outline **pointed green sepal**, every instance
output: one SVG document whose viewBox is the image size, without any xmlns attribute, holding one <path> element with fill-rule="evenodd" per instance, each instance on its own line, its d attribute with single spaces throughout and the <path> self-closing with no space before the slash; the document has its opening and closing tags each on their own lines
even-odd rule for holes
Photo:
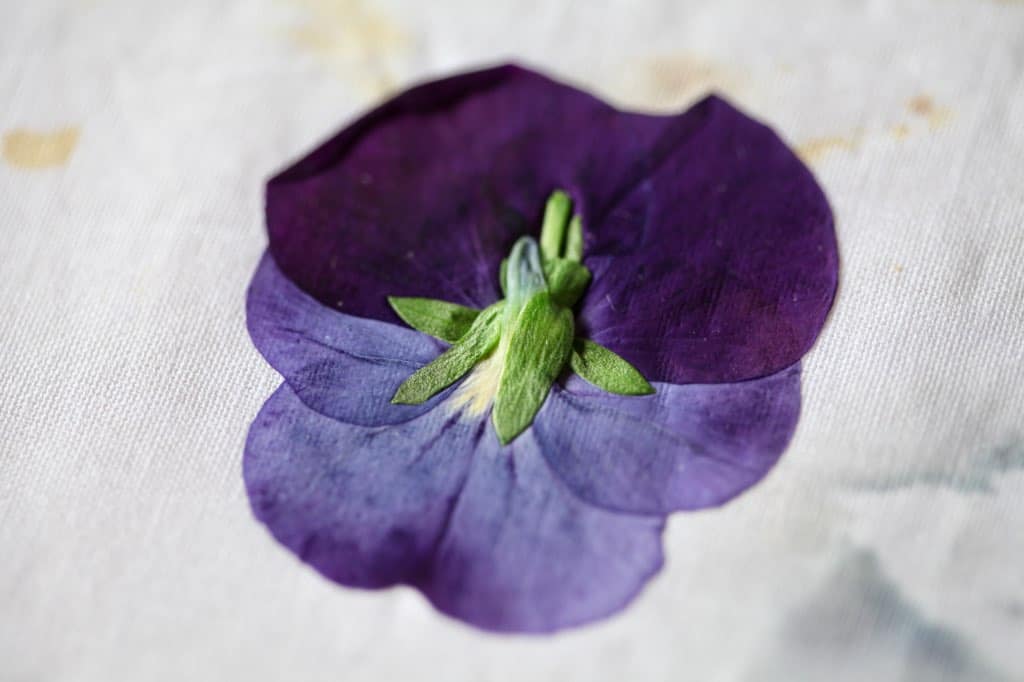
<svg viewBox="0 0 1024 682">
<path fill-rule="evenodd" d="M 388 302 L 399 317 L 411 327 L 449 343 L 455 343 L 466 334 L 481 311 L 441 300 L 411 297 L 388 297 Z"/>
<path fill-rule="evenodd" d="M 499 340 L 501 333 L 502 312 L 505 302 L 500 301 L 481 312 L 473 322 L 469 330 L 454 345 L 433 361 L 415 372 L 400 385 L 391 401 L 395 404 L 420 404 L 457 381 L 474 367 L 477 362 L 492 352 Z"/>
<path fill-rule="evenodd" d="M 545 275 L 553 300 L 560 305 L 571 308 L 580 298 L 591 280 L 591 272 L 579 262 L 563 258 L 559 258 L 544 262 Z"/>
<path fill-rule="evenodd" d="M 586 339 L 576 339 L 573 345 L 573 350 L 570 360 L 571 369 L 588 382 L 608 392 L 623 395 L 645 395 L 655 393 L 654 389 L 635 367 L 614 352 L 598 344 Z"/>
<path fill-rule="evenodd" d="M 505 332 L 510 335 L 503 369 L 494 403 L 492 418 L 500 443 L 507 444 L 528 427 L 543 404 L 552 384 L 557 378 L 569 358 L 572 348 L 574 322 L 571 310 L 554 303 L 548 291 L 542 291 L 531 298 Z"/>
</svg>

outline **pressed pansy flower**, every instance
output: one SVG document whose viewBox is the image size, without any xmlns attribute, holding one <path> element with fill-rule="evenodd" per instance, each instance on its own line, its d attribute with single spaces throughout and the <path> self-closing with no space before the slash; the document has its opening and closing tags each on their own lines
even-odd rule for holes
<svg viewBox="0 0 1024 682">
<path fill-rule="evenodd" d="M 662 566 L 661 536 L 667 514 L 721 505 L 760 480 L 778 459 L 794 431 L 800 407 L 800 361 L 824 323 L 837 286 L 837 251 L 829 206 L 809 171 L 773 132 L 714 96 L 675 116 L 624 113 L 578 90 L 515 66 L 503 66 L 414 87 L 363 117 L 268 183 L 267 195 L 268 248 L 248 291 L 248 326 L 256 347 L 286 379 L 253 421 L 243 469 L 254 512 L 278 540 L 332 581 L 361 588 L 413 585 L 442 612 L 491 630 L 543 632 L 592 621 L 622 609 Z"/>
</svg>

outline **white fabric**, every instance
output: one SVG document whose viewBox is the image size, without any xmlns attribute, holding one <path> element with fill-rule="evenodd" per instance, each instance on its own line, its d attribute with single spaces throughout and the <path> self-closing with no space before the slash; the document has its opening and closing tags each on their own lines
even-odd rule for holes
<svg viewBox="0 0 1024 682">
<path fill-rule="evenodd" d="M 1024 680 L 1024 238 L 1024 5 L 1006 0 L 615 2 L 597 3 L 323 0 L 0 1 L 0 349 L 0 680 L 496 680 Z M 275 171 L 378 99 L 411 82 L 509 58 L 520 59 L 632 108 L 674 111 L 713 87 L 778 130 L 805 154 L 834 204 L 843 264 L 840 294 L 829 324 L 805 365 L 804 411 L 793 446 L 765 482 L 723 509 L 675 516 L 666 535 L 667 566 L 629 609 L 604 623 L 544 639 L 485 635 L 438 615 L 411 589 L 372 593 L 338 589 L 301 564 L 251 518 L 239 472 L 246 427 L 279 379 L 249 344 L 243 321 L 243 292 L 263 247 L 262 182 Z"/>
</svg>

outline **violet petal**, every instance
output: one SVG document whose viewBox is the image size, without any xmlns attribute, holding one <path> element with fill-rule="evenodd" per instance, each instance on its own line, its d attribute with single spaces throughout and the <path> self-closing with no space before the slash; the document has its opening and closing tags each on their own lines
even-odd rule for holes
<svg viewBox="0 0 1024 682">
<path fill-rule="evenodd" d="M 385 428 L 359 427 L 338 422 L 310 409 L 284 384 L 267 403 L 250 430 L 244 461 L 245 480 L 255 514 L 283 544 L 330 579 L 345 585 L 375 588 L 404 582 L 422 590 L 439 610 L 482 628 L 501 631 L 542 632 L 589 622 L 622 609 L 660 568 L 662 517 L 617 514 L 588 505 L 573 494 L 549 468 L 529 431 L 502 449 L 487 419 L 458 421 L 443 407 L 403 424 Z"/>
<path fill-rule="evenodd" d="M 286 383 L 269 398 L 250 428 L 243 463 L 244 478 L 254 514 L 279 541 L 331 580 L 350 586 L 371 588 L 418 580 L 429 569 L 436 545 L 466 475 L 473 453 L 470 431 L 441 410 L 422 415 L 402 424 L 385 428 L 357 426 L 337 421 L 309 408 Z"/>
<path fill-rule="evenodd" d="M 590 505 L 575 495 L 551 470 L 539 450 L 531 429 L 507 446 L 501 448 L 492 432 L 485 433 L 474 456 L 471 472 L 449 520 L 447 531 L 438 548 L 433 572 L 422 588 L 437 608 L 456 617 L 488 630 L 544 632 L 585 623 L 613 614 L 627 605 L 662 565 L 661 533 L 665 522 L 662 517 L 615 513 Z"/>
<path fill-rule="evenodd" d="M 524 69 L 505 66 L 420 85 L 362 117 L 267 185 L 267 218 L 271 251 L 287 276 L 322 303 L 361 317 L 398 323 L 385 296 L 427 296 L 481 308 L 497 299 L 498 264 L 518 235 L 538 233 L 545 201 L 553 189 L 566 187 L 577 203 L 585 228 L 585 262 L 595 279 L 580 305 L 579 325 L 596 341 L 625 357 L 650 380 L 676 383 L 733 381 L 769 375 L 797 362 L 817 337 L 835 293 L 838 262 L 830 208 L 810 172 L 773 132 L 714 96 L 675 116 L 653 116 L 619 112 L 587 94 Z"/>
<path fill-rule="evenodd" d="M 392 405 L 390 400 L 399 386 L 412 373 L 438 356 L 444 348 L 443 344 L 420 332 L 397 325 L 340 313 L 320 304 L 298 288 L 282 274 L 269 254 L 264 254 L 247 293 L 247 326 L 255 346 L 308 406 L 323 414 L 347 423 L 372 426 L 400 423 L 427 412 L 451 392 L 445 391 L 421 405 Z"/>
<path fill-rule="evenodd" d="M 600 390 L 573 376 L 564 387 L 556 386 L 534 423 L 533 432 L 548 463 L 575 493 L 590 503 L 612 510 L 634 513 L 661 514 L 721 505 L 762 479 L 778 460 L 795 430 L 800 410 L 800 368 L 795 366 L 768 377 L 734 384 L 688 385 L 655 384 L 656 393 L 649 396 L 618 396 Z"/>
</svg>

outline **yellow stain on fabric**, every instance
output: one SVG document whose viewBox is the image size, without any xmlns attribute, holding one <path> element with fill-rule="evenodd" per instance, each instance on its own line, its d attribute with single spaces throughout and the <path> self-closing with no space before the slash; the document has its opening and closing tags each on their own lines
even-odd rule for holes
<svg viewBox="0 0 1024 682">
<path fill-rule="evenodd" d="M 926 120 L 933 131 L 940 128 L 952 118 L 952 112 L 949 108 L 938 106 L 928 95 L 920 94 L 911 98 L 907 103 L 907 109 L 913 114 Z"/>
<path fill-rule="evenodd" d="M 856 137 L 849 137 L 836 135 L 810 139 L 797 145 L 796 152 L 806 163 L 813 163 L 819 161 L 835 151 L 851 151 L 856 149 L 857 141 Z"/>
<path fill-rule="evenodd" d="M 883 131 L 879 130 L 872 131 L 857 130 L 850 134 L 825 136 L 808 140 L 796 146 L 797 153 L 806 163 L 811 164 L 818 162 L 836 152 L 856 150 L 860 141 L 866 136 L 876 137 Z M 906 110 L 915 118 L 924 121 L 932 131 L 940 129 L 953 117 L 953 112 L 948 108 L 937 105 L 930 96 L 919 94 L 909 99 L 906 104 Z M 915 125 L 911 122 L 900 122 L 885 128 L 888 135 L 895 140 L 902 142 L 918 132 L 920 127 Z"/>
<path fill-rule="evenodd" d="M 298 6 L 305 15 L 305 22 L 287 31 L 289 40 L 295 46 L 315 54 L 343 78 L 370 96 L 379 96 L 395 88 L 399 79 L 389 61 L 406 56 L 410 46 L 410 39 L 407 33 L 387 15 L 363 0 L 289 0 L 291 4 Z"/>
<path fill-rule="evenodd" d="M 897 140 L 902 140 L 907 138 L 911 133 L 909 126 L 903 123 L 892 126 L 889 130 L 890 134 Z"/>
<path fill-rule="evenodd" d="M 2 148 L 3 159 L 12 166 L 27 169 L 37 169 L 61 166 L 68 161 L 79 139 L 79 129 L 75 127 L 68 127 L 47 132 L 24 129 L 14 129 L 4 134 Z"/>
<path fill-rule="evenodd" d="M 737 93 L 746 86 L 746 78 L 734 69 L 705 58 L 689 54 L 670 54 L 647 58 L 636 69 L 630 68 L 628 90 L 639 90 L 640 105 L 677 108 L 712 92 L 717 92 L 728 95 Z"/>
</svg>

